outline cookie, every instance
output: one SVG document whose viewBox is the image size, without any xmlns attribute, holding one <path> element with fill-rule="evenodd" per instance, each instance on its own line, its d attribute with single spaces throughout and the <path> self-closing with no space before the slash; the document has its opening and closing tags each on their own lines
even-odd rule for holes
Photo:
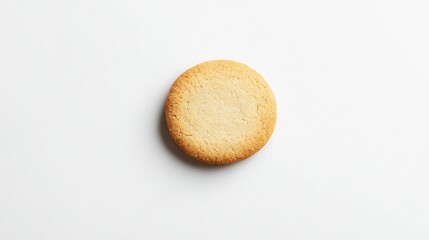
<svg viewBox="0 0 429 240">
<path fill-rule="evenodd" d="M 276 124 L 276 102 L 272 91 L 262 76 L 257 72 L 244 64 L 228 60 L 215 60 L 199 64 L 187 70 L 179 76 L 170 89 L 165 106 L 165 115 L 168 129 L 172 138 L 184 153 L 193 158 L 205 163 L 217 165 L 229 164 L 245 159 L 254 154 L 264 146 L 272 134 Z"/>
</svg>

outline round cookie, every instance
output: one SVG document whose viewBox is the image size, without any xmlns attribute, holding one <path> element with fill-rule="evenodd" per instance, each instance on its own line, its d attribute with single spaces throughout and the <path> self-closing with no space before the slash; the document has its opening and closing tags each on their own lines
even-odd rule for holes
<svg viewBox="0 0 429 240">
<path fill-rule="evenodd" d="M 220 165 L 232 163 L 246 158 L 254 154 L 264 146 L 270 137 L 274 129 L 276 121 L 276 102 L 273 93 L 261 75 L 254 70 L 244 64 L 228 60 L 215 60 L 199 64 L 182 73 L 173 84 L 168 95 L 165 107 L 165 114 L 168 130 L 174 141 L 184 153 L 200 161 L 210 164 Z"/>
</svg>

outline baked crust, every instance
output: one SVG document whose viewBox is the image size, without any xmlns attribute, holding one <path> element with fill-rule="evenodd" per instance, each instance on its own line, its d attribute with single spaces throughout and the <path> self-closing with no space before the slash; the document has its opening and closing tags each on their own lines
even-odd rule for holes
<svg viewBox="0 0 429 240">
<path fill-rule="evenodd" d="M 261 149 L 266 143 L 272 134 L 276 123 L 276 101 L 273 93 L 262 76 L 254 70 L 244 64 L 228 60 L 214 60 L 199 64 L 187 70 L 178 77 L 172 86 L 168 95 L 165 107 L 165 114 L 168 130 L 174 141 L 185 154 L 205 163 L 217 165 L 230 164 L 249 157 Z"/>
</svg>

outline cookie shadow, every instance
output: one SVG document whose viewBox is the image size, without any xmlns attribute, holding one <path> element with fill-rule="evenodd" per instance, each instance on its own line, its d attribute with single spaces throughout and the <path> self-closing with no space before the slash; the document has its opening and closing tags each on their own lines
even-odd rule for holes
<svg viewBox="0 0 429 240">
<path fill-rule="evenodd" d="M 175 144 L 168 131 L 165 116 L 164 109 L 164 105 L 162 105 L 159 116 L 158 125 L 160 137 L 163 144 L 169 153 L 176 159 L 182 163 L 190 167 L 197 168 L 203 170 L 212 170 L 225 168 L 230 165 L 223 165 L 219 166 L 206 164 L 200 162 L 188 156 L 180 150 L 180 148 Z"/>
</svg>

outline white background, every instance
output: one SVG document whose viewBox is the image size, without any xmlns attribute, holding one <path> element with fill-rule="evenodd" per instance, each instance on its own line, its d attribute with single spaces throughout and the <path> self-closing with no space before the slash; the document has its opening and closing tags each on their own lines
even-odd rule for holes
<svg viewBox="0 0 429 240">
<path fill-rule="evenodd" d="M 429 3 L 425 0 L 232 1 L 228 0 L 207 1 L 89 0 L 0 0 L 0 240 L 30 239 L 34 240 L 103 239 L 330 239 L 398 239 L 427 240 L 429 236 Z M 180 73 L 197 63 L 212 59 L 232 59 L 246 63 L 264 76 L 275 93 L 278 103 L 278 120 L 276 129 L 267 146 L 252 158 L 231 166 L 215 168 L 197 164 L 180 154 L 166 133 L 162 116 L 163 105 L 170 86 Z"/>
</svg>

